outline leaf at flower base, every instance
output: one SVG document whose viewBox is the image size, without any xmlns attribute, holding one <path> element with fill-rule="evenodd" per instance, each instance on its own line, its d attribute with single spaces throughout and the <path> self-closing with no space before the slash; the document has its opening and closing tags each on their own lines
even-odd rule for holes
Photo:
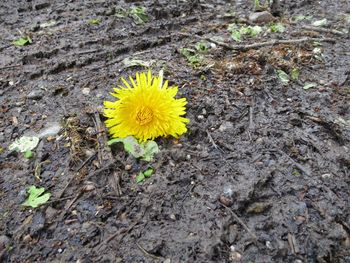
<svg viewBox="0 0 350 263">
<path fill-rule="evenodd" d="M 155 154 L 159 152 L 159 149 L 157 143 L 154 141 L 147 141 L 144 145 L 144 154 L 142 156 L 142 160 L 148 161 L 152 161 L 154 157 Z"/>
<path fill-rule="evenodd" d="M 14 150 L 20 152 L 26 152 L 32 150 L 37 146 L 39 142 L 39 138 L 37 137 L 32 137 L 24 136 L 18 139 L 9 146 L 9 150 L 12 151 Z"/>
<path fill-rule="evenodd" d="M 27 191 L 29 195 L 27 199 L 22 205 L 25 206 L 29 206 L 33 208 L 35 208 L 43 204 L 44 204 L 50 199 L 51 195 L 52 194 L 48 193 L 42 194 L 45 192 L 45 188 L 42 187 L 38 188 L 37 188 L 33 185 Z"/>
<path fill-rule="evenodd" d="M 316 87 L 318 85 L 315 83 L 309 83 L 305 85 L 304 85 L 303 89 L 306 90 Z"/>
<path fill-rule="evenodd" d="M 123 139 L 124 148 L 125 150 L 136 158 L 139 158 L 143 156 L 145 152 L 144 148 L 138 142 L 134 137 L 130 136 L 127 137 Z"/>
<path fill-rule="evenodd" d="M 289 83 L 290 78 L 289 77 L 287 73 L 282 70 L 277 70 L 277 73 L 278 77 L 283 84 L 285 84 Z"/>
<path fill-rule="evenodd" d="M 29 44 L 33 43 L 32 42 L 31 38 L 27 36 L 28 37 L 22 37 L 12 42 L 15 46 L 23 46 Z"/>
</svg>

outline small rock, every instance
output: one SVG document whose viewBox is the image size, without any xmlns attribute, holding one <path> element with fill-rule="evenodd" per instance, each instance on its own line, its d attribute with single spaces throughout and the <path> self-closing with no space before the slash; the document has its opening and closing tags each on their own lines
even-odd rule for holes
<svg viewBox="0 0 350 263">
<path fill-rule="evenodd" d="M 30 243 L 32 240 L 32 238 L 29 234 L 23 237 L 23 242 L 26 243 Z"/>
<path fill-rule="evenodd" d="M 219 130 L 220 132 L 224 132 L 225 131 L 233 128 L 234 127 L 232 122 L 225 121 L 225 122 L 220 125 Z"/>
<path fill-rule="evenodd" d="M 198 115 L 197 118 L 199 120 L 203 120 L 204 118 L 204 116 L 202 115 Z"/>
<path fill-rule="evenodd" d="M 10 239 L 5 235 L 1 235 L 0 238 L 0 251 L 3 251 L 7 246 L 8 248 L 9 242 L 10 244 Z"/>
<path fill-rule="evenodd" d="M 261 202 L 257 202 L 252 204 L 247 208 L 247 213 L 255 214 L 259 214 L 264 212 L 271 207 L 271 204 L 269 203 Z"/>
<path fill-rule="evenodd" d="M 96 189 L 95 185 L 93 183 L 90 183 L 86 184 L 83 188 L 83 192 L 88 192 L 92 191 Z"/>
<path fill-rule="evenodd" d="M 30 92 L 29 93 L 27 96 L 28 99 L 37 100 L 41 99 L 43 97 L 44 93 L 42 90 L 38 89 L 37 90 L 33 90 Z"/>
<path fill-rule="evenodd" d="M 84 95 L 89 95 L 90 93 L 90 88 L 84 88 L 83 87 L 82 92 Z"/>
<path fill-rule="evenodd" d="M 129 164 L 125 165 L 125 169 L 124 167 L 125 171 L 130 171 L 132 169 L 132 165 Z"/>
<path fill-rule="evenodd" d="M 223 205 L 227 206 L 231 206 L 233 203 L 233 202 L 232 198 L 228 196 L 223 194 L 223 196 L 222 194 L 219 198 L 219 200 Z"/>
<path fill-rule="evenodd" d="M 327 174 L 322 174 L 321 177 L 322 179 L 327 180 L 334 178 L 332 177 L 334 176 L 330 173 L 325 173 Z"/>
<path fill-rule="evenodd" d="M 249 17 L 250 22 L 259 24 L 262 23 L 262 24 L 271 22 L 275 20 L 275 18 L 270 12 L 266 11 L 261 11 L 263 12 L 255 12 L 250 14 Z"/>
<path fill-rule="evenodd" d="M 45 138 L 51 136 L 56 136 L 60 131 L 62 127 L 61 127 L 60 123 L 56 122 L 51 122 L 53 123 L 47 123 L 47 127 L 40 131 L 38 135 L 39 138 Z"/>
<path fill-rule="evenodd" d="M 169 218 L 170 216 L 170 220 L 171 219 L 175 221 L 176 219 L 176 218 L 175 214 L 170 214 Z"/>
</svg>

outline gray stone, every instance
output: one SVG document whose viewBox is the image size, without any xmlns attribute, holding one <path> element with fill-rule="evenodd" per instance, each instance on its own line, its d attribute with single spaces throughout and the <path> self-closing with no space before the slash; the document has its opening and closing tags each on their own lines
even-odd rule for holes
<svg viewBox="0 0 350 263">
<path fill-rule="evenodd" d="M 36 89 L 37 90 L 32 90 L 27 96 L 28 99 L 37 100 L 41 99 L 43 97 L 44 93 L 42 90 Z"/>
<path fill-rule="evenodd" d="M 7 246 L 8 248 L 9 242 L 10 244 L 10 239 L 5 235 L 1 235 L 0 238 L 0 251 L 3 251 Z"/>
<path fill-rule="evenodd" d="M 231 122 L 226 121 L 220 125 L 219 130 L 221 132 L 225 132 L 223 131 L 229 130 L 233 128 L 233 123 Z"/>
<path fill-rule="evenodd" d="M 249 17 L 250 22 L 260 24 L 268 23 L 274 21 L 275 19 L 275 18 L 270 12 L 266 11 L 261 11 L 263 12 L 255 12 L 250 14 Z"/>
<path fill-rule="evenodd" d="M 56 136 L 58 134 L 62 127 L 61 127 L 60 123 L 56 122 L 51 122 L 53 123 L 47 123 L 46 127 L 42 130 L 41 130 L 37 136 L 40 138 L 45 138 L 49 136 Z"/>
</svg>

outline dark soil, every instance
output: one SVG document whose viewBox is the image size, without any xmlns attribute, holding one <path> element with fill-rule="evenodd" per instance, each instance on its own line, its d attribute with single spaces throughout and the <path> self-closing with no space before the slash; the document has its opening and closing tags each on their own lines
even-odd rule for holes
<svg viewBox="0 0 350 263">
<path fill-rule="evenodd" d="M 251 1 L 131 1 L 1 1 L 0 6 L 0 90 L 1 114 L 0 141 L 1 145 L 0 168 L 0 262 L 283 262 L 350 262 L 350 70 L 350 48 L 348 35 L 302 28 L 312 22 L 305 20 L 292 24 L 291 17 L 298 15 L 313 16 L 312 21 L 327 18 L 326 29 L 348 30 L 350 25 L 344 18 L 350 14 L 349 1 L 283 1 L 282 16 L 278 18 L 286 27 L 286 32 L 263 34 L 255 38 L 246 38 L 241 44 L 259 43 L 273 39 L 298 39 L 304 37 L 331 38 L 335 43 L 321 42 L 319 47 L 322 53 L 317 60 L 313 54 L 314 42 L 275 45 L 235 52 L 218 44 L 202 55 L 204 59 L 201 65 L 190 65 L 180 52 L 181 48 L 193 48 L 200 38 L 220 37 L 227 45 L 235 45 L 227 30 L 228 24 L 245 20 L 252 10 Z M 146 69 L 142 67 L 127 67 L 122 63 L 124 58 L 136 58 L 153 63 L 151 67 L 155 73 L 164 67 L 166 79 L 179 87 L 179 96 L 188 99 L 189 132 L 176 141 L 169 137 L 157 140 L 161 150 L 152 164 L 136 160 L 118 147 L 111 152 L 106 145 L 107 137 L 100 112 L 105 99 L 110 99 L 109 92 L 119 79 Z M 62 126 L 59 133 L 41 139 L 32 159 L 25 159 L 22 154 L 8 151 L 8 147 L 15 139 L 28 134 L 36 134 L 58 123 Z M 32 185 L 45 187 L 52 195 L 48 203 L 36 209 L 25 208 L 21 205 L 26 198 L 26 189 Z M 130 17 L 119 18 L 114 15 L 118 8 L 127 9 L 136 5 L 146 6 L 151 21 L 139 25 Z M 283 85 L 275 73 L 279 69 L 290 73 L 294 67 L 300 70 L 299 79 Z M 140 185 L 135 182 L 135 175 L 150 166 L 155 169 L 155 174 Z M 30 36 L 34 43 L 21 47 L 17 47 L 10 43 L 22 34 Z M 315 87 L 305 91 L 302 86 L 311 82 L 317 83 Z M 89 25 L 89 19 L 100 19 L 100 25 Z M 44 27 L 39 25 L 52 20 L 57 23 Z"/>
</svg>

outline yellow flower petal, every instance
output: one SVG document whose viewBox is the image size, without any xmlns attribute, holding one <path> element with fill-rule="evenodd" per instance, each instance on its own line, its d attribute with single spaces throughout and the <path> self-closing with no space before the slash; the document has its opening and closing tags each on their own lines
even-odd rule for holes
<svg viewBox="0 0 350 263">
<path fill-rule="evenodd" d="M 186 125 L 190 121 L 186 118 L 182 116 L 186 114 L 185 106 L 187 103 L 186 98 L 174 99 L 179 89 L 176 87 L 168 87 L 168 80 L 162 84 L 162 78 L 153 76 L 150 70 L 146 73 L 136 73 L 136 80 L 129 76 L 130 83 L 123 78 L 121 78 L 124 85 L 114 89 L 112 95 L 119 100 L 113 102 L 109 101 L 104 101 L 104 113 L 107 118 L 105 122 L 113 138 L 123 138 L 129 136 L 133 136 L 139 140 L 143 141 L 161 136 L 172 136 L 177 137 L 183 134 L 187 131 Z"/>
</svg>

